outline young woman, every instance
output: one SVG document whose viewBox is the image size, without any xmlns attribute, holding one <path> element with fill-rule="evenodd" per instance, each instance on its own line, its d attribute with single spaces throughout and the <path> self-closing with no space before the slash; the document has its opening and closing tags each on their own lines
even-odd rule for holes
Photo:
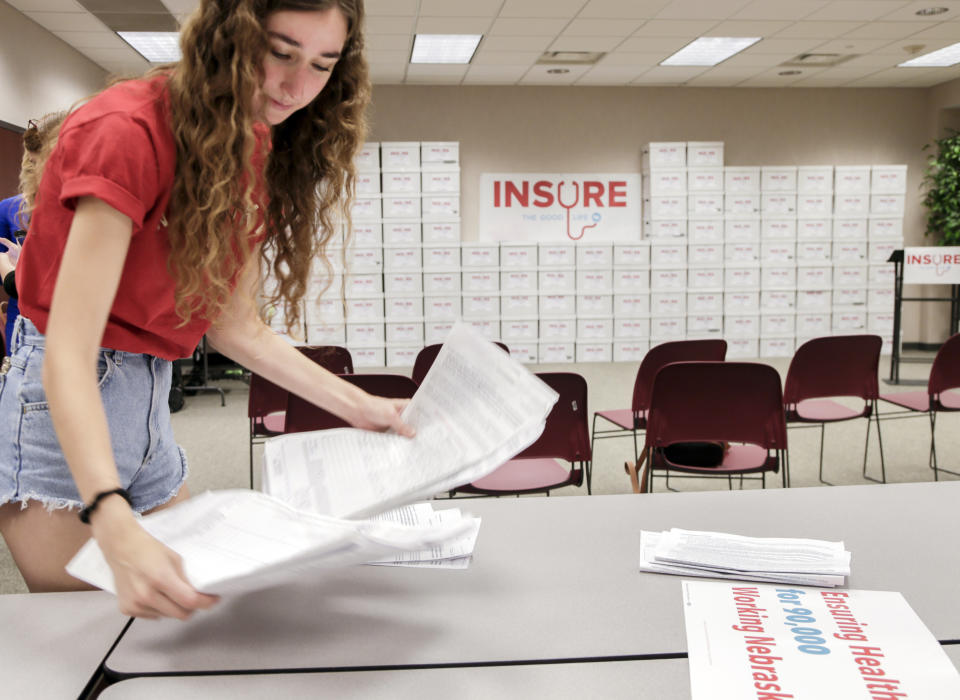
<svg viewBox="0 0 960 700">
<path fill-rule="evenodd" d="M 114 572 L 121 611 L 135 616 L 184 618 L 217 600 L 194 590 L 185 579 L 177 556 L 142 530 L 132 511 L 147 512 L 185 499 L 185 459 L 173 439 L 167 407 L 171 359 L 188 355 L 205 332 L 217 350 L 270 380 L 330 410 L 357 427 L 412 434 L 399 418 L 401 403 L 374 397 L 327 373 L 272 333 L 260 320 L 254 300 L 262 265 L 271 265 L 290 323 L 294 323 L 314 256 L 323 256 L 341 194 L 352 190 L 354 152 L 363 139 L 369 85 L 362 50 L 363 0 L 205 0 L 181 32 L 182 61 L 105 90 L 67 117 L 46 167 L 17 272 L 22 317 L 15 331 L 10 366 L 0 380 L 0 529 L 31 591 L 82 588 L 63 567 L 89 535 L 96 538 Z"/>
</svg>

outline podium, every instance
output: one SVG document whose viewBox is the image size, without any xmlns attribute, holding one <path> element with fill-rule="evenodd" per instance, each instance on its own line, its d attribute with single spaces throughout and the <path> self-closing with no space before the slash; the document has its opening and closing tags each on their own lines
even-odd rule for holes
<svg viewBox="0 0 960 700">
<path fill-rule="evenodd" d="M 960 284 L 949 284 L 949 296 L 937 297 L 905 297 L 903 293 L 905 260 L 904 248 L 893 251 L 887 261 L 895 264 L 895 294 L 893 336 L 893 346 L 891 355 L 889 384 L 926 384 L 928 380 L 900 380 L 900 364 L 904 362 L 929 362 L 929 358 L 917 357 L 905 357 L 901 355 L 902 302 L 922 303 L 927 302 L 941 303 L 950 302 L 950 335 L 956 334 L 960 328 Z M 938 284 L 932 279 L 922 282 L 926 284 Z M 952 250 L 947 248 L 940 248 L 941 251 Z M 938 250 L 930 246 L 930 250 Z"/>
</svg>

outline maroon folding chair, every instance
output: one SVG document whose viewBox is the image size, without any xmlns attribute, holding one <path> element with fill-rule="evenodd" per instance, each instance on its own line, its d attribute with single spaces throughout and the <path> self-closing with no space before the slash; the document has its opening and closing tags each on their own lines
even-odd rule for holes
<svg viewBox="0 0 960 700">
<path fill-rule="evenodd" d="M 938 481 L 939 470 L 960 477 L 960 473 L 939 467 L 937 461 L 935 437 L 936 416 L 938 412 L 960 411 L 960 393 L 949 390 L 960 389 L 960 334 L 955 334 L 943 344 L 934 359 L 928 381 L 927 390 L 880 395 L 880 399 L 917 413 L 928 413 L 931 427 L 931 437 L 929 465 Z"/>
<path fill-rule="evenodd" d="M 253 445 L 269 437 L 283 434 L 285 427 L 285 414 L 287 402 L 287 391 L 273 383 L 256 374 L 251 372 L 249 388 L 248 406 L 249 432 L 249 453 L 250 487 L 253 488 Z M 298 346 L 299 350 L 308 357 L 328 370 L 337 374 L 352 374 L 354 369 L 350 352 L 345 347 L 335 346 Z"/>
<path fill-rule="evenodd" d="M 350 427 L 346 421 L 294 394 L 289 394 L 287 399 L 285 433 L 292 433 L 344 427 Z M 407 376 L 393 374 L 347 374 L 340 377 L 371 394 L 383 397 L 407 399 L 411 398 L 417 389 L 417 385 Z"/>
<path fill-rule="evenodd" d="M 879 395 L 878 370 L 882 339 L 876 335 L 847 335 L 817 338 L 807 341 L 797 349 L 791 361 L 785 381 L 784 402 L 787 424 L 821 424 L 820 446 L 819 480 L 828 484 L 823 478 L 824 433 L 826 423 L 862 418 L 868 419 L 864 448 L 863 477 L 872 481 L 878 481 L 866 474 L 871 418 L 876 420 L 881 462 L 881 482 L 885 483 L 885 467 L 877 404 Z M 831 399 L 831 397 L 852 397 L 862 399 L 864 405 L 858 409 L 852 409 Z"/>
<path fill-rule="evenodd" d="M 647 418 L 645 448 L 647 452 L 648 484 L 652 493 L 655 472 L 664 472 L 668 490 L 671 471 L 690 477 L 726 477 L 731 489 L 733 475 L 758 474 L 764 487 L 766 473 L 780 471 L 783 487 L 789 486 L 786 431 L 779 374 L 771 366 L 755 363 L 729 362 L 681 362 L 667 365 L 657 373 L 651 394 Z M 723 445 L 722 458 L 716 466 L 701 466 L 679 462 L 666 453 L 669 447 L 698 443 Z"/>
<path fill-rule="evenodd" d="M 569 485 L 581 486 L 586 473 L 588 485 L 591 466 L 590 442 L 587 421 L 587 382 L 581 375 L 573 373 L 538 373 L 537 376 L 557 392 L 560 396 L 547 418 L 543 433 L 533 444 L 490 474 L 470 484 L 458 487 L 450 492 L 451 496 L 457 493 L 493 496 L 545 493 L 548 497 L 550 490 Z M 557 460 L 569 462 L 569 467 L 560 464 Z"/>
<path fill-rule="evenodd" d="M 416 357 L 411 376 L 414 382 L 419 386 L 437 357 L 442 346 L 442 343 L 429 345 L 423 348 Z M 492 342 L 509 354 L 509 349 L 504 343 L 497 341 Z"/>
<path fill-rule="evenodd" d="M 691 361 L 724 361 L 728 344 L 722 339 L 676 341 L 663 343 L 652 348 L 644 357 L 638 369 L 635 381 L 631 408 L 599 411 L 594 414 L 592 427 L 591 450 L 596 439 L 605 439 L 632 435 L 634 443 L 635 463 L 639 462 L 638 431 L 645 429 L 650 396 L 655 376 L 662 367 L 672 362 Z M 598 417 L 616 426 L 616 428 L 598 431 L 596 426 Z"/>
</svg>

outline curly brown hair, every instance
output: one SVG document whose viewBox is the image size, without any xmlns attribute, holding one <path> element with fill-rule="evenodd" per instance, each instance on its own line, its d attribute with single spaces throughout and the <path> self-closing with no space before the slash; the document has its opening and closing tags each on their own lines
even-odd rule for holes
<svg viewBox="0 0 960 700">
<path fill-rule="evenodd" d="M 169 266 L 177 282 L 175 309 L 185 324 L 195 312 L 214 319 L 227 303 L 235 270 L 250 258 L 250 236 L 264 233 L 261 270 L 271 271 L 277 282 L 266 303 L 282 302 L 289 330 L 300 322 L 300 306 L 314 259 L 320 259 L 329 280 L 331 271 L 326 249 L 337 231 L 338 214 L 348 222 L 356 172 L 352 161 L 367 132 L 366 111 L 370 98 L 368 68 L 363 52 L 363 0 L 204 0 L 181 31 L 182 60 L 157 71 L 169 70 L 173 135 L 177 146 L 177 171 L 167 214 L 171 250 Z M 267 15 L 278 10 L 321 11 L 338 7 L 347 22 L 347 40 L 328 82 L 313 102 L 272 128 L 272 150 L 256 154 L 254 96 L 262 81 L 262 64 L 270 45 L 264 27 Z M 253 183 L 266 182 L 266 192 L 258 192 Z"/>
<path fill-rule="evenodd" d="M 45 115 L 38 120 L 31 120 L 23 134 L 24 150 L 19 177 L 19 191 L 23 196 L 17 214 L 17 221 L 22 228 L 26 228 L 31 210 L 33 210 L 44 166 L 57 141 L 61 124 L 67 115 L 66 110 Z"/>
</svg>

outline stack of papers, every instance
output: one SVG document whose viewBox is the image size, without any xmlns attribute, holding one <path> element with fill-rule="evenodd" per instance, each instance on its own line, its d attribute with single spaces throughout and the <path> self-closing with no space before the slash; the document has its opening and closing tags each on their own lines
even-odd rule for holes
<svg viewBox="0 0 960 700">
<path fill-rule="evenodd" d="M 316 569 L 363 563 L 466 567 L 478 535 L 479 521 L 454 509 L 435 511 L 427 504 L 401 510 L 397 508 L 485 476 L 538 439 L 558 394 L 470 326 L 455 325 L 429 373 L 402 416 L 417 432 L 415 439 L 348 428 L 289 435 L 267 441 L 265 452 L 264 481 L 266 494 L 240 490 L 210 492 L 142 518 L 144 529 L 182 556 L 186 577 L 199 591 L 217 594 L 244 592 L 300 579 Z M 66 567 L 71 576 L 115 593 L 113 576 L 96 542 L 90 539 Z"/>
<path fill-rule="evenodd" d="M 851 556 L 842 543 L 808 539 L 780 538 L 754 538 L 722 533 L 673 529 L 660 532 L 641 531 L 640 571 L 713 578 L 774 582 L 829 587 L 843 585 L 845 576 L 849 576 Z"/>
<path fill-rule="evenodd" d="M 418 527 L 427 525 L 432 526 L 451 525 L 463 521 L 465 525 L 464 534 L 456 539 L 444 541 L 431 548 L 417 551 L 404 551 L 394 555 L 368 562 L 375 565 L 465 569 L 469 565 L 479 532 L 481 518 L 464 515 L 458 508 L 435 510 L 430 503 L 420 503 L 401 508 L 376 516 L 372 520 L 396 523 Z"/>
</svg>

